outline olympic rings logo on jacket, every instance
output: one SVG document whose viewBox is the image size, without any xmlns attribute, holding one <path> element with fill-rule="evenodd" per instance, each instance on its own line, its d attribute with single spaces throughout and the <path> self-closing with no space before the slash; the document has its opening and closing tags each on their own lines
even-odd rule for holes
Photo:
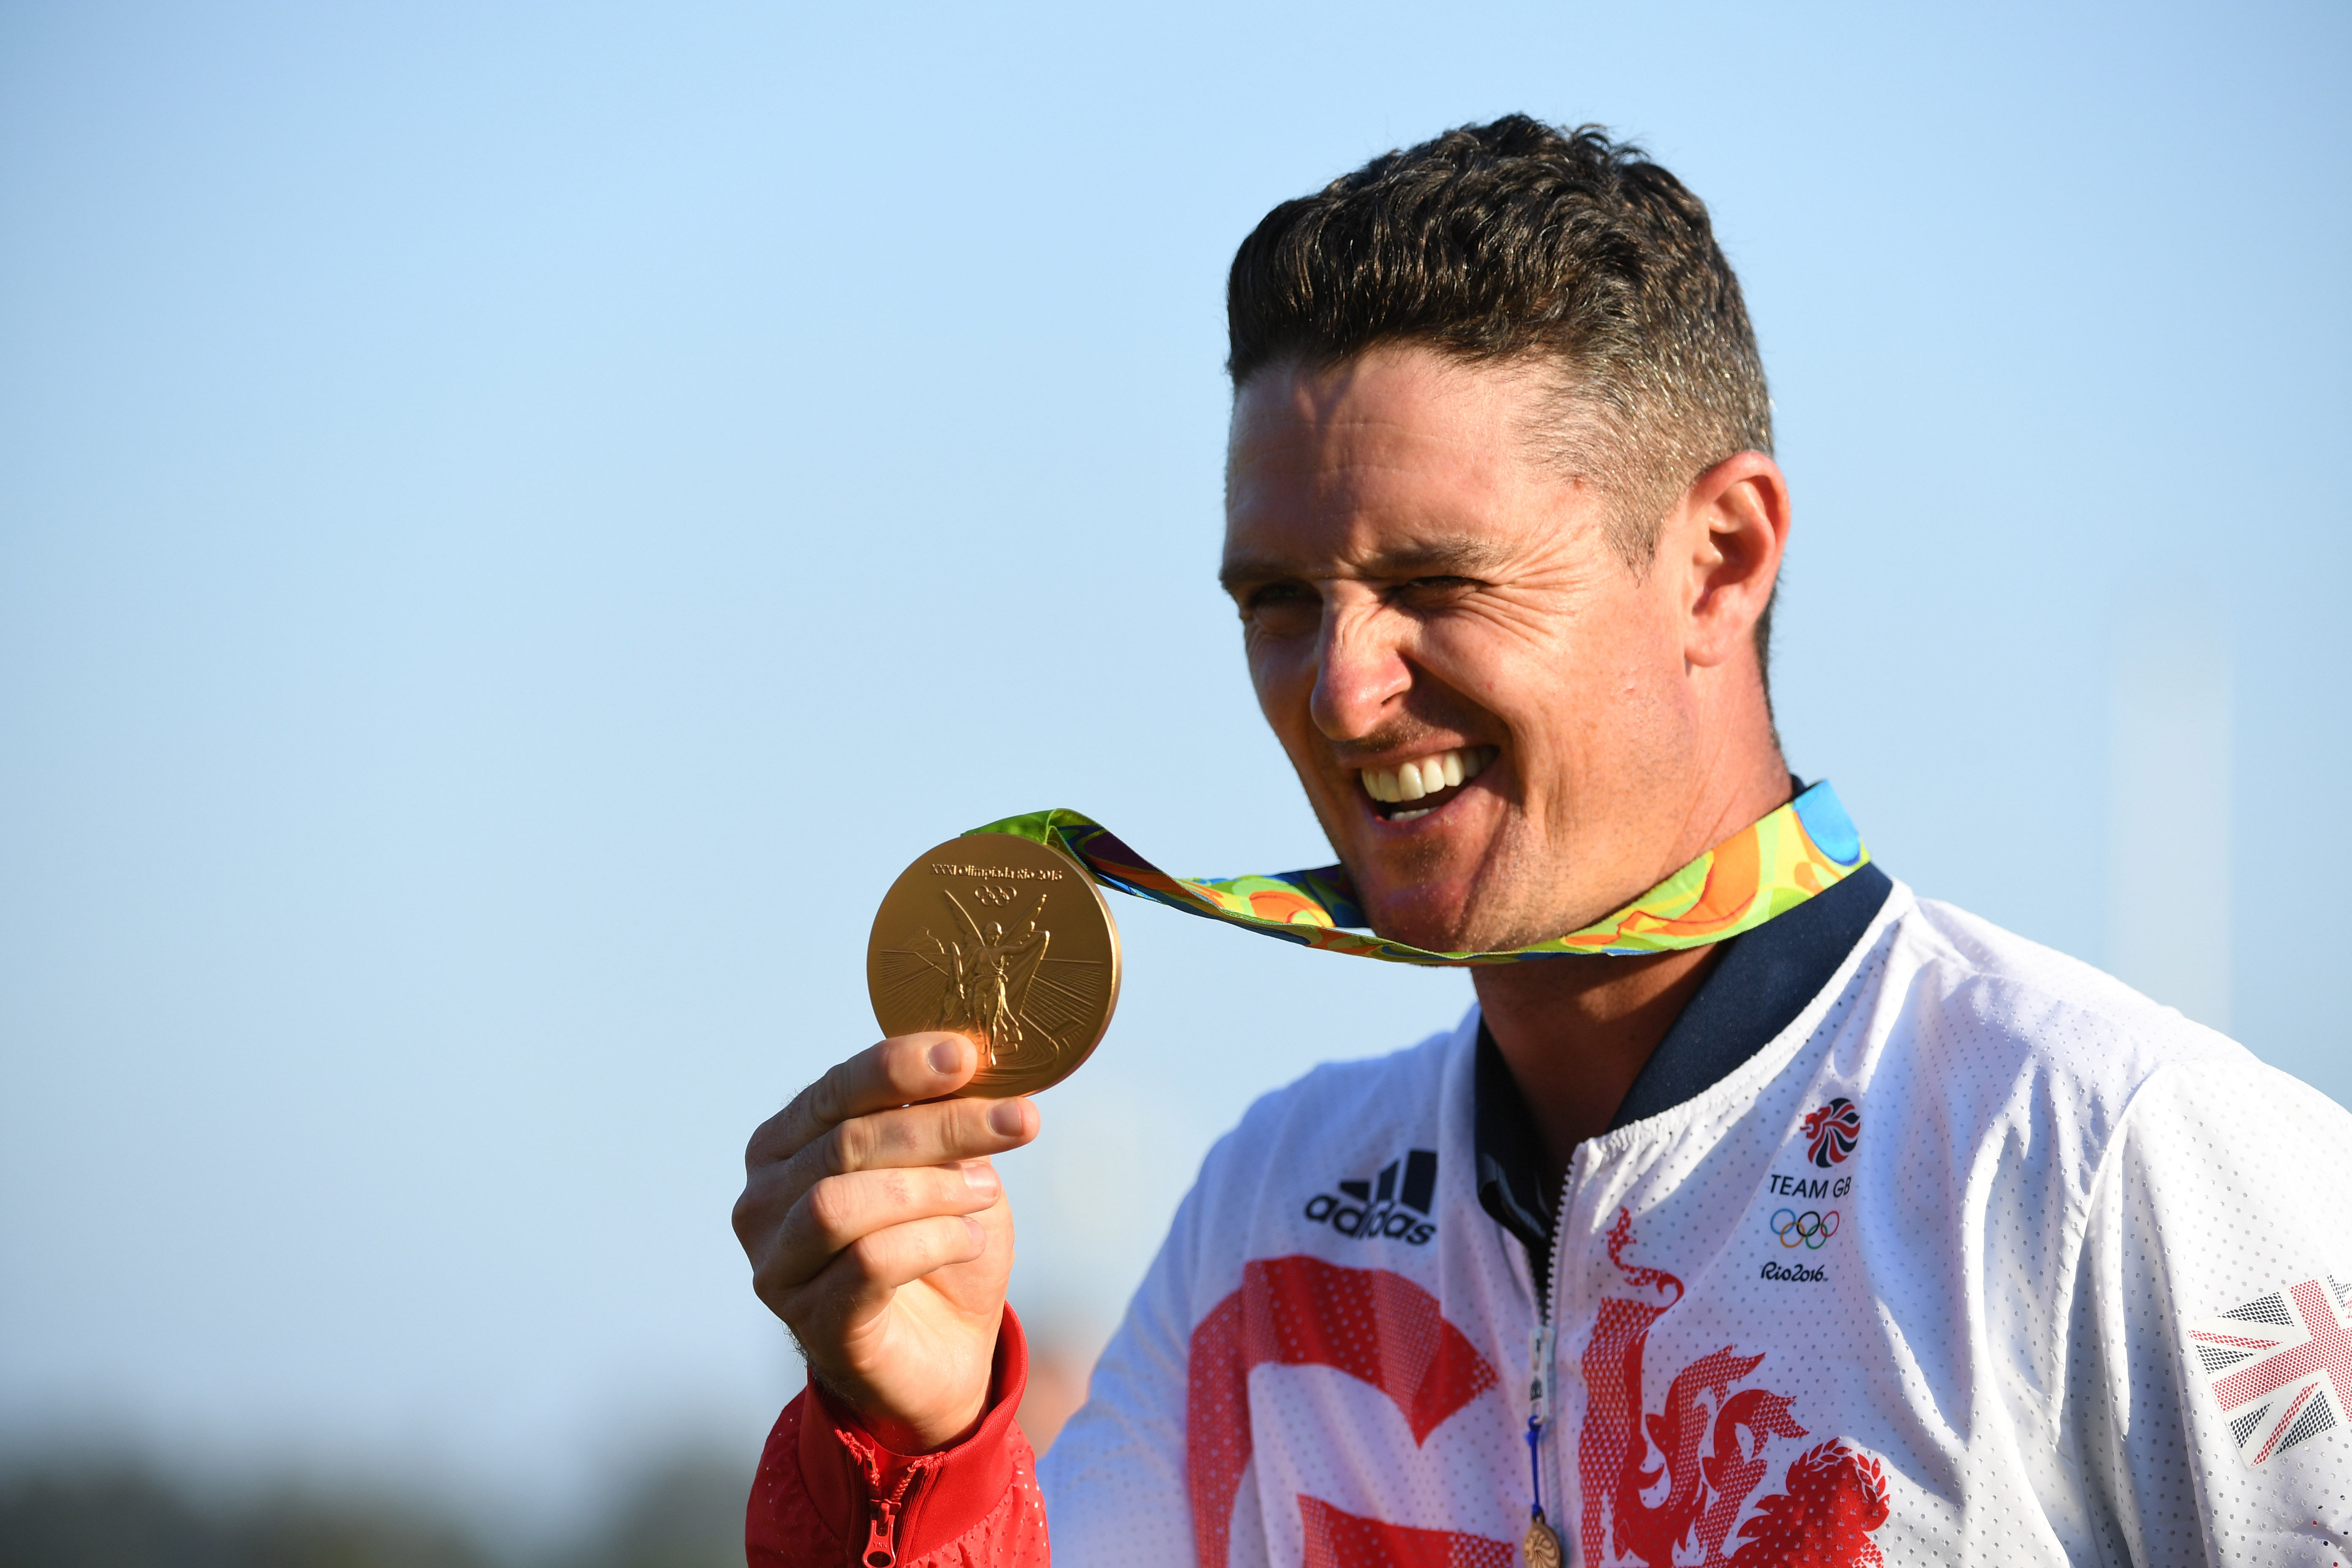
<svg viewBox="0 0 2352 1568">
<path fill-rule="evenodd" d="M 1808 1210 L 1801 1214 L 1785 1207 L 1775 1211 L 1769 1226 L 1778 1237 L 1781 1246 L 1789 1248 L 1804 1247 L 1817 1251 L 1838 1231 L 1841 1216 L 1839 1211 L 1832 1210 L 1825 1213 Z"/>
</svg>

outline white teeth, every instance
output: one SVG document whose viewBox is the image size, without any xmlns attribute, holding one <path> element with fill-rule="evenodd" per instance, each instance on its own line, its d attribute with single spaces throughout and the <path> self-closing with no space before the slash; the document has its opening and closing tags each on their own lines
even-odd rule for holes
<svg viewBox="0 0 2352 1568">
<path fill-rule="evenodd" d="M 1497 753 L 1497 749 L 1487 745 L 1455 749 L 1401 764 L 1394 769 L 1361 770 L 1359 776 L 1367 795 L 1384 804 L 1415 801 L 1444 789 L 1458 786 L 1476 777 Z M 1406 821 L 1427 814 L 1423 811 L 1393 814 L 1389 821 Z"/>
</svg>

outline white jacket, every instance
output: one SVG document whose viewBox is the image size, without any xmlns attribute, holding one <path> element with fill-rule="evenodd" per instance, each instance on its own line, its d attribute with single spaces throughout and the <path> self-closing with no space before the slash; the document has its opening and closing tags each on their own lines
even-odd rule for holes
<svg viewBox="0 0 2352 1568">
<path fill-rule="evenodd" d="M 1514 1564 L 1529 1516 L 1530 1356 L 1543 1291 L 1551 1300 L 1551 1415 L 1539 1447 L 1543 1503 L 1573 1563 L 2352 1563 L 2352 1115 L 2234 1045 L 2080 963 L 1880 880 L 1884 900 L 1806 981 L 1794 1019 L 1689 1096 L 1578 1147 L 1566 1179 L 1547 1281 L 1531 1279 L 1529 1251 L 1479 1200 L 1478 1018 L 1394 1056 L 1326 1066 L 1258 1101 L 1211 1153 L 1075 1416 L 1040 1467 L 1055 1557 L 1066 1564 L 1200 1565 Z M 1743 1016 L 1728 956 L 1701 992 L 1718 1020 Z M 1696 1059 L 1671 1037 L 1653 1065 L 1668 1083 Z"/>
</svg>

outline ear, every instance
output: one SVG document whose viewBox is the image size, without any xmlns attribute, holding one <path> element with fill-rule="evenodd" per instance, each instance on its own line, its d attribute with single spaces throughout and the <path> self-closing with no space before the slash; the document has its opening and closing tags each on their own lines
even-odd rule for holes
<svg viewBox="0 0 2352 1568">
<path fill-rule="evenodd" d="M 1672 542 L 1683 554 L 1686 569 L 1685 657 L 1694 666 L 1712 668 L 1753 647 L 1753 627 L 1769 602 L 1790 526 L 1790 510 L 1785 479 L 1771 457 L 1748 450 L 1727 458 L 1701 474 L 1686 491 L 1661 547 Z"/>
</svg>

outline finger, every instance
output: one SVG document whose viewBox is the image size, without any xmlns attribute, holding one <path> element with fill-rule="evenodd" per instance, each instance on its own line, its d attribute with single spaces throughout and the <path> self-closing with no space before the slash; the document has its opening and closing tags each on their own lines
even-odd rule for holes
<svg viewBox="0 0 2352 1568">
<path fill-rule="evenodd" d="M 732 1216 L 737 1236 L 756 1264 L 772 1255 L 781 1228 L 807 1193 L 825 1178 L 859 1172 L 950 1166 L 977 1162 L 1027 1143 L 1036 1136 L 1041 1120 L 1034 1105 L 1024 1100 L 1001 1101 L 954 1100 L 879 1112 L 846 1121 L 782 1163 L 752 1163 Z"/>
<path fill-rule="evenodd" d="M 853 1172 L 915 1168 L 979 1161 L 1029 1142 L 1036 1134 L 1039 1120 L 1034 1106 L 1024 1100 L 998 1101 L 954 1100 L 875 1113 L 847 1121 L 781 1163 L 752 1164 L 738 1214 L 738 1231 L 749 1247 L 764 1225 L 778 1223 L 818 1181 Z"/>
<path fill-rule="evenodd" d="M 867 1235 L 836 1255 L 831 1264 L 799 1295 L 794 1316 L 853 1323 L 887 1307 L 896 1289 L 944 1268 L 975 1260 L 987 1249 L 987 1231 L 973 1218 L 948 1216 L 912 1221 Z"/>
<path fill-rule="evenodd" d="M 961 1166 L 859 1172 L 819 1180 L 792 1208 L 777 1230 L 774 1249 L 762 1272 L 784 1289 L 798 1285 L 824 1270 L 842 1251 L 881 1231 L 921 1220 L 974 1215 L 993 1206 L 1001 1195 L 1001 1183 L 984 1161 Z"/>
<path fill-rule="evenodd" d="M 1035 1137 L 1039 1119 L 1034 1106 L 1025 1100 L 993 1100 L 957 1099 L 873 1113 L 845 1121 L 818 1139 L 787 1163 L 807 1182 L 853 1172 L 934 1165 L 982 1159 L 1022 1146 Z"/>
<path fill-rule="evenodd" d="M 755 1132 L 746 1154 L 747 1164 L 787 1157 L 843 1121 L 876 1110 L 937 1098 L 961 1087 L 978 1068 L 978 1051 L 964 1037 L 940 1031 L 888 1038 L 834 1066 Z"/>
</svg>

